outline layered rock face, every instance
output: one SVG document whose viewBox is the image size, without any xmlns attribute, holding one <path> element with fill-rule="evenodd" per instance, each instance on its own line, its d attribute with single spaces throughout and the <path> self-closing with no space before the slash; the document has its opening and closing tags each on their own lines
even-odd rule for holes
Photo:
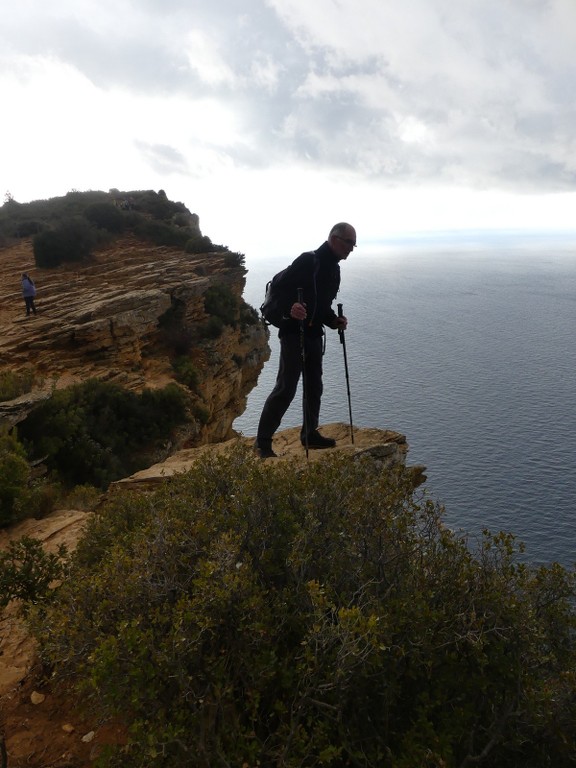
<svg viewBox="0 0 576 768">
<path fill-rule="evenodd" d="M 163 387 L 175 378 L 171 363 L 177 353 L 174 336 L 189 334 L 192 339 L 186 350 L 199 374 L 198 394 L 203 408 L 208 412 L 208 423 L 191 427 L 186 444 L 191 445 L 231 438 L 233 420 L 240 414 L 269 354 L 267 330 L 258 322 L 238 322 L 234 328 L 227 324 L 221 336 L 211 341 L 203 337 L 199 329 L 209 319 L 204 307 L 204 294 L 210 286 L 225 284 L 237 298 L 246 317 L 251 313 L 241 298 L 245 280 L 245 268 L 230 265 L 230 253 L 188 254 L 176 248 L 150 245 L 131 235 L 117 239 L 114 244 L 98 250 L 88 262 L 66 264 L 53 269 L 35 268 L 31 239 L 0 250 L 0 372 L 34 372 L 33 391 L 12 401 L 0 403 L 0 425 L 12 426 L 23 420 L 37 402 L 49 396 L 52 390 L 92 378 L 106 379 L 133 391 Z M 28 272 L 37 284 L 36 315 L 26 316 L 20 285 L 21 272 Z M 169 330 L 165 318 L 170 318 Z"/>
</svg>

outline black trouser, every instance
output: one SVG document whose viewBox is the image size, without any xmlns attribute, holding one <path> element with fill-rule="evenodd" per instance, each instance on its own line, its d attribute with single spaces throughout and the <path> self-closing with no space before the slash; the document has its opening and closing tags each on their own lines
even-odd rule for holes
<svg viewBox="0 0 576 768">
<path fill-rule="evenodd" d="M 27 297 L 24 297 L 26 308 L 26 313 L 28 316 L 32 310 L 35 315 L 36 313 L 36 309 L 34 301 L 34 297 L 29 296 L 25 296 Z"/>
<path fill-rule="evenodd" d="M 274 388 L 265 402 L 258 426 L 257 439 L 270 440 L 278 428 L 295 395 L 302 370 L 302 359 L 301 340 L 299 334 L 288 334 L 280 339 L 280 357 L 278 374 Z M 303 406 L 306 405 L 306 413 L 303 419 L 301 435 L 304 440 L 306 426 L 309 434 L 318 428 L 321 399 L 323 390 L 322 376 L 323 336 L 309 337 L 304 336 L 305 364 L 305 394 L 303 391 Z"/>
</svg>

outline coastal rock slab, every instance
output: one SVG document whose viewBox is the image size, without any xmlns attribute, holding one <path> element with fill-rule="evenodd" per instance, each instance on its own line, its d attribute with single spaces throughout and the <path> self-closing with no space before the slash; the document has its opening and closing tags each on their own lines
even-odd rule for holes
<svg viewBox="0 0 576 768">
<path fill-rule="evenodd" d="M 405 466 L 408 449 L 406 437 L 398 432 L 373 428 L 353 428 L 354 441 L 353 443 L 349 425 L 342 423 L 333 423 L 321 427 L 321 434 L 336 440 L 336 447 L 322 450 L 309 450 L 308 461 L 317 461 L 335 452 L 358 456 L 368 454 L 380 462 L 382 469 L 388 469 L 397 466 Z M 255 437 L 238 437 L 218 444 L 177 451 L 165 460 L 115 483 L 111 485 L 111 490 L 130 487 L 139 487 L 144 488 L 161 482 L 171 475 L 189 470 L 198 458 L 208 452 L 227 452 L 240 442 L 250 447 L 254 445 Z M 277 433 L 274 438 L 273 448 L 278 458 L 265 460 L 269 462 L 280 462 L 295 459 L 306 462 L 305 450 L 300 441 L 300 428 L 290 428 Z M 424 467 L 411 467 L 416 484 L 420 484 L 424 478 L 423 474 Z"/>
</svg>

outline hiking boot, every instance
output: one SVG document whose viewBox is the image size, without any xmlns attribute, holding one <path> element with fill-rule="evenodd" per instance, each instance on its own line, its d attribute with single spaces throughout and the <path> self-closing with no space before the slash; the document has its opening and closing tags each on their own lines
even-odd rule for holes
<svg viewBox="0 0 576 768">
<path fill-rule="evenodd" d="M 316 430 L 309 434 L 307 444 L 309 449 L 323 449 L 335 447 L 336 443 L 334 439 L 323 436 Z M 303 446 L 306 446 L 306 440 L 302 437 L 301 442 Z"/>
<path fill-rule="evenodd" d="M 263 439 L 257 439 L 254 445 L 254 448 L 261 459 L 276 458 L 277 454 L 273 451 L 272 446 L 272 441 Z"/>
</svg>

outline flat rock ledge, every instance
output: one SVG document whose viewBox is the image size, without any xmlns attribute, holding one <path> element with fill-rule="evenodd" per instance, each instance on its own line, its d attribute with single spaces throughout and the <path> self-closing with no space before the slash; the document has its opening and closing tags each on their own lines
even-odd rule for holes
<svg viewBox="0 0 576 768">
<path fill-rule="evenodd" d="M 350 425 L 343 423 L 333 423 L 320 427 L 320 432 L 325 436 L 336 440 L 336 448 L 317 450 L 309 450 L 308 461 L 316 461 L 336 452 L 357 456 L 369 455 L 381 463 L 382 469 L 389 469 L 396 466 L 406 466 L 406 457 L 409 449 L 405 435 L 394 431 L 371 428 L 353 428 L 354 441 L 352 444 Z M 110 487 L 110 491 L 131 488 L 145 488 L 161 482 L 172 475 L 184 472 L 191 468 L 196 460 L 207 453 L 227 453 L 240 443 L 253 447 L 255 441 L 254 437 L 239 436 L 228 441 L 182 450 L 174 454 L 164 461 L 114 483 Z M 279 432 L 274 437 L 273 448 L 278 457 L 264 460 L 269 463 L 296 459 L 306 463 L 305 450 L 300 441 L 300 428 L 290 428 Z M 408 467 L 413 476 L 415 486 L 423 483 L 426 479 L 423 466 Z"/>
</svg>

